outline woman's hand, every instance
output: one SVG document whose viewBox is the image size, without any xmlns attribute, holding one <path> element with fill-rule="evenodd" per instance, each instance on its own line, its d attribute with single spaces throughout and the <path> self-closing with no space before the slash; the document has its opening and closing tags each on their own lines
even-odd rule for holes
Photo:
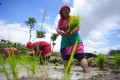
<svg viewBox="0 0 120 80">
<path fill-rule="evenodd" d="M 72 36 L 72 32 L 66 32 L 66 37 L 68 38 L 71 34 Z"/>
<path fill-rule="evenodd" d="M 66 33 L 62 30 L 60 30 L 60 35 L 65 35 Z"/>
<path fill-rule="evenodd" d="M 34 55 L 35 53 L 35 51 L 29 51 L 28 54 L 30 55 Z"/>
</svg>

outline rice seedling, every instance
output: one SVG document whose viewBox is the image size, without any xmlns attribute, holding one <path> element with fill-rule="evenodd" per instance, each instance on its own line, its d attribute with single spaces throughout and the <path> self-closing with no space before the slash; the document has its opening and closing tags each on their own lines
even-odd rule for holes
<svg viewBox="0 0 120 80">
<path fill-rule="evenodd" d="M 8 51 L 8 56 L 7 59 L 5 61 L 3 61 L 4 63 L 2 63 L 2 68 L 1 71 L 6 76 L 7 80 L 9 80 L 10 79 L 10 73 L 8 71 L 5 66 L 7 66 L 6 64 L 8 64 L 9 67 L 11 71 L 13 76 L 13 80 L 14 80 L 18 78 L 18 71 L 17 71 L 17 65 L 16 65 L 17 63 L 16 63 L 16 60 L 14 56 L 14 53 L 12 53 L 12 55 L 9 53 L 9 51 Z M 6 62 L 6 63 L 5 63 Z"/>
<path fill-rule="evenodd" d="M 66 34 L 67 40 L 70 35 L 68 34 L 72 34 L 70 33 L 74 31 L 72 30 L 75 30 L 79 28 L 80 26 L 80 16 L 78 15 L 74 16 L 71 16 L 70 18 L 69 27 L 67 31 L 67 36 Z"/>
<path fill-rule="evenodd" d="M 69 33 L 73 31 L 75 29 L 79 27 L 80 27 L 80 16 L 78 15 L 76 16 L 71 16 L 70 18 L 70 22 L 69 26 L 71 27 L 69 27 L 67 32 Z"/>
<path fill-rule="evenodd" d="M 30 64 L 31 68 L 30 66 L 30 69 L 32 73 L 33 78 L 35 75 L 36 77 L 37 69 L 37 57 L 33 56 L 32 58 L 33 60 Z"/>
<path fill-rule="evenodd" d="M 19 61 L 20 64 L 26 68 L 27 72 L 27 76 L 29 77 L 31 75 L 30 70 L 31 65 L 30 67 L 31 62 L 30 64 L 31 58 L 31 56 L 20 56 L 21 58 Z"/>
<path fill-rule="evenodd" d="M 42 32 L 42 29 L 45 18 L 47 10 L 47 7 L 44 11 L 44 14 L 42 20 L 41 30 Z"/>
<path fill-rule="evenodd" d="M 0 66 L 5 63 L 3 62 L 5 61 L 3 57 L 1 55 L 0 57 Z"/>
<path fill-rule="evenodd" d="M 44 11 L 43 17 L 42 18 L 42 22 L 40 31 L 38 30 L 36 30 L 36 34 L 37 32 L 36 36 L 37 38 L 41 38 L 45 37 L 45 31 L 42 31 L 43 26 L 46 14 L 47 10 L 47 7 Z"/>
<path fill-rule="evenodd" d="M 38 55 L 38 50 L 37 48 L 36 54 L 37 54 L 40 61 L 40 65 L 42 63 L 44 69 L 46 74 L 47 78 L 49 78 L 49 74 L 48 69 L 47 70 L 45 63 L 46 65 L 46 60 L 47 59 L 43 58 L 42 54 L 42 50 Z"/>
<path fill-rule="evenodd" d="M 99 68 L 99 70 L 104 70 L 104 65 L 106 61 L 106 57 L 102 54 L 99 54 L 96 60 L 96 63 Z"/>
<path fill-rule="evenodd" d="M 43 65 L 43 67 L 45 71 L 47 78 L 49 78 L 49 72 L 45 64 L 46 62 L 45 58 L 44 60 L 43 58 L 40 54 L 40 59 Z"/>
<path fill-rule="evenodd" d="M 59 63 L 55 63 L 55 66 L 60 66 L 60 64 Z"/>
<path fill-rule="evenodd" d="M 3 63 L 2 68 L 1 72 L 4 73 L 2 74 L 6 76 L 7 80 L 10 80 L 10 76 L 7 70 L 6 69 L 4 64 Z"/>
<path fill-rule="evenodd" d="M 8 72 L 5 67 L 5 62 L 2 60 L 5 60 L 1 57 L 0 56 L 0 61 L 1 65 L 0 72 L 8 79 L 6 80 L 10 80 L 10 76 Z"/>
<path fill-rule="evenodd" d="M 71 74 L 70 76 L 71 69 L 70 69 L 73 57 L 76 50 L 77 45 L 78 41 L 78 37 L 76 41 L 76 42 L 73 48 L 69 61 L 67 67 L 65 68 L 65 72 L 64 79 L 62 80 L 68 80 L 69 77 L 70 79 Z"/>
<path fill-rule="evenodd" d="M 112 61 L 111 60 L 111 64 L 116 65 L 114 66 L 118 69 L 120 69 L 120 54 L 116 54 L 115 56 L 114 54 L 114 57 Z"/>
<path fill-rule="evenodd" d="M 13 55 L 9 55 L 7 59 L 8 65 L 9 63 L 10 70 L 11 70 L 13 75 L 13 79 L 16 80 L 18 77 L 18 72 L 16 59 L 14 55 L 14 51 L 12 54 Z M 9 52 L 7 53 L 11 54 Z"/>
</svg>

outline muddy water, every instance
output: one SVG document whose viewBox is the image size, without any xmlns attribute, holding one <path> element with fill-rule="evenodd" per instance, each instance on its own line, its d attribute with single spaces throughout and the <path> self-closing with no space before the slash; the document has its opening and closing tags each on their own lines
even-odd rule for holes
<svg viewBox="0 0 120 80">
<path fill-rule="evenodd" d="M 50 78 L 57 79 L 63 79 L 64 75 L 64 66 L 62 65 L 56 67 L 56 66 L 53 65 L 55 64 L 48 64 L 47 66 L 43 66 L 43 65 L 38 66 L 38 72 L 36 76 L 38 77 L 41 76 L 46 76 L 46 71 L 45 71 L 46 69 L 48 73 Z M 86 74 L 82 72 L 82 68 L 79 66 L 74 66 L 71 71 L 71 75 L 70 73 L 71 77 L 70 80 L 76 80 L 83 79 L 87 79 L 94 75 L 97 75 L 99 71 L 97 68 L 90 68 L 91 72 L 90 73 L 86 73 Z M 19 78 L 24 77 L 28 77 L 27 72 L 27 71 L 24 67 L 20 66 L 18 66 L 19 72 Z M 2 76 L 4 75 L 0 73 L 0 80 L 8 80 L 4 77 L 6 76 Z M 10 74 L 12 75 L 8 67 L 7 67 Z"/>
</svg>

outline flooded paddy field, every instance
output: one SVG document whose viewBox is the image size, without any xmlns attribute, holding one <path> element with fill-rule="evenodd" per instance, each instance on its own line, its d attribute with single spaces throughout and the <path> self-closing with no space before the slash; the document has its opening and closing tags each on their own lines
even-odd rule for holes
<svg viewBox="0 0 120 80">
<path fill-rule="evenodd" d="M 62 80 L 64 76 L 64 66 L 62 65 L 58 66 L 54 66 L 54 64 L 47 64 L 46 66 L 42 65 L 38 66 L 37 73 L 35 77 L 31 76 L 33 75 L 30 76 L 30 73 L 28 77 L 28 74 L 29 72 L 27 72 L 26 68 L 22 67 L 24 66 L 19 65 L 17 66 L 18 68 L 18 76 L 19 80 L 27 80 L 25 79 L 32 80 L 40 80 L 41 77 L 41 80 L 45 80 L 44 79 L 46 80 L 48 77 L 49 75 L 49 79 L 53 80 L 51 79 L 58 80 Z M 84 73 L 82 72 L 82 68 L 79 66 L 74 66 L 71 70 L 70 76 L 70 80 L 77 80 L 88 79 L 92 77 L 93 76 L 98 75 L 99 71 L 98 68 L 90 68 L 91 72 L 89 73 Z M 7 80 L 5 76 L 1 73 L 0 74 L 0 80 Z M 6 68 L 12 78 L 12 74 L 11 71 L 10 71 L 8 66 L 6 64 Z"/>
</svg>

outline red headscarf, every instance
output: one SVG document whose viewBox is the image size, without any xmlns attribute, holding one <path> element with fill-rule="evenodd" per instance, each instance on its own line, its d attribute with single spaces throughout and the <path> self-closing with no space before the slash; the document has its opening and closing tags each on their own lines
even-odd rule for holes
<svg viewBox="0 0 120 80">
<path fill-rule="evenodd" d="M 63 4 L 59 12 L 61 19 L 63 17 L 62 13 L 62 9 L 66 7 L 67 8 L 68 8 L 70 12 L 70 8 L 67 4 Z"/>
<path fill-rule="evenodd" d="M 32 47 L 33 46 L 32 42 L 28 42 L 26 45 L 26 46 L 28 49 Z"/>
</svg>

